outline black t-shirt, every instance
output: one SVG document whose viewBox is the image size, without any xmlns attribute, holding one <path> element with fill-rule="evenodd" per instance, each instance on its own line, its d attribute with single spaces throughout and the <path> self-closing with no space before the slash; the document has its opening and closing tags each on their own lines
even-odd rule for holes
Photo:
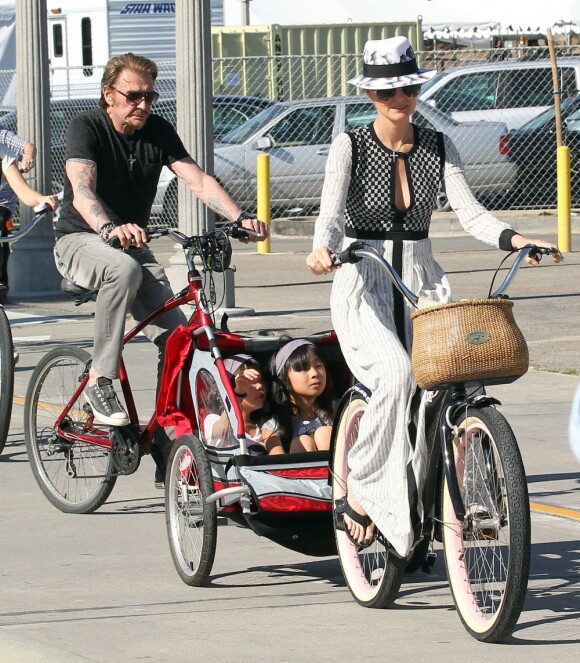
<svg viewBox="0 0 580 663">
<path fill-rule="evenodd" d="M 96 163 L 97 173 L 97 183 L 96 192 L 111 220 L 117 225 L 130 222 L 146 228 L 156 192 L 162 167 L 187 157 L 188 153 L 178 135 L 169 122 L 157 115 L 151 114 L 143 128 L 129 136 L 116 131 L 105 110 L 99 108 L 82 113 L 73 119 L 68 127 L 65 158 L 87 159 Z M 94 232 L 74 207 L 71 183 L 65 173 L 64 197 L 59 219 L 56 226 L 57 239 L 71 232 Z"/>
</svg>

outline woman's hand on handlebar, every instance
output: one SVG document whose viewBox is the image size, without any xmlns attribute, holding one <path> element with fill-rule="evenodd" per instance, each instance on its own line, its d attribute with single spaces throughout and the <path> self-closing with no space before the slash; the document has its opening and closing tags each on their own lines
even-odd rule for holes
<svg viewBox="0 0 580 663">
<path fill-rule="evenodd" d="M 132 245 L 141 248 L 147 243 L 147 235 L 144 229 L 138 225 L 133 223 L 127 223 L 115 227 L 110 233 L 107 239 L 110 243 L 112 237 L 117 237 L 123 249 L 125 249 Z"/>
<path fill-rule="evenodd" d="M 528 244 L 532 244 L 540 248 L 548 250 L 553 256 L 553 261 L 557 263 L 561 262 L 564 258 L 560 252 L 556 244 L 537 239 L 530 239 L 520 235 L 513 235 L 511 242 L 513 248 L 517 250 L 522 248 Z M 533 252 L 529 252 L 533 255 L 528 254 L 525 261 L 534 266 L 540 265 L 541 255 L 538 257 L 534 256 Z"/>
<path fill-rule="evenodd" d="M 47 196 L 41 196 L 38 201 L 37 205 L 35 207 L 42 205 L 46 205 L 54 212 L 56 211 L 60 203 L 59 197 L 56 195 L 51 195 Z"/>
<path fill-rule="evenodd" d="M 306 263 L 311 272 L 316 275 L 319 276 L 327 274 L 339 268 L 342 265 L 333 263 L 333 255 L 327 247 L 321 247 L 312 251 L 306 259 Z"/>
</svg>

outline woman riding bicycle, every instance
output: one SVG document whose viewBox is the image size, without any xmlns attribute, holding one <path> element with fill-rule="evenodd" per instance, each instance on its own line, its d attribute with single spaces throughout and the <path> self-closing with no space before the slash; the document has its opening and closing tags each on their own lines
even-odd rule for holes
<svg viewBox="0 0 580 663">
<path fill-rule="evenodd" d="M 442 303 L 450 299 L 450 285 L 440 265 L 434 260 L 428 233 L 438 191 L 443 181 L 449 202 L 465 230 L 483 243 L 509 251 L 531 243 L 544 247 L 557 248 L 553 244 L 523 237 L 484 209 L 467 186 L 458 152 L 448 136 L 410 123 L 421 85 L 437 73 L 418 68 L 411 44 L 404 36 L 366 42 L 363 58 L 363 73 L 349 82 L 365 91 L 376 107 L 377 117 L 371 124 L 338 135 L 331 145 L 312 251 L 305 262 L 316 276 L 335 271 L 331 255 L 359 239 L 375 247 L 395 267 L 410 290 Z M 400 557 L 406 556 L 421 536 L 422 508 L 421 489 L 425 468 L 425 443 L 421 412 L 416 440 L 409 438 L 410 404 L 416 389 L 409 356 L 412 340 L 409 304 L 382 274 L 372 260 L 342 266 L 334 281 L 330 302 L 332 319 L 346 362 L 357 379 L 373 392 L 362 420 L 358 438 L 348 457 L 350 471 L 343 515 L 346 532 L 358 545 L 372 542 L 376 525 Z"/>
</svg>

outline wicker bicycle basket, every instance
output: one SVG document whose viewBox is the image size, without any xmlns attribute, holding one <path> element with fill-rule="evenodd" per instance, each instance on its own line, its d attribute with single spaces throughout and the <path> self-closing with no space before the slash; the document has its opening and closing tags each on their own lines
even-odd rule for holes
<svg viewBox="0 0 580 663">
<path fill-rule="evenodd" d="M 412 367 L 419 387 L 426 389 L 462 382 L 509 382 L 525 374 L 528 370 L 529 358 L 527 344 L 513 316 L 513 302 L 505 299 L 477 299 L 454 302 L 423 309 L 412 314 L 413 332 Z"/>
</svg>

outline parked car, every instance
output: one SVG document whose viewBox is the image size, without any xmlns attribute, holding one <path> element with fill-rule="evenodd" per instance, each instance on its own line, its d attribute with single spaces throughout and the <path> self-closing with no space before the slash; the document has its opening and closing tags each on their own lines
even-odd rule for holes
<svg viewBox="0 0 580 663">
<path fill-rule="evenodd" d="M 261 111 L 273 105 L 276 101 L 254 96 L 228 95 L 215 95 L 213 99 L 213 129 L 214 141 L 219 141 L 228 133 Z"/>
<path fill-rule="evenodd" d="M 449 113 L 458 121 L 485 120 L 506 122 L 509 130 L 516 129 L 551 106 L 553 102 L 553 86 L 550 59 L 538 60 L 500 61 L 462 67 L 454 67 L 436 75 L 421 88 L 420 99 L 441 110 Z M 565 57 L 557 59 L 561 78 L 560 85 L 563 99 L 576 94 L 580 89 L 580 57 Z"/>
<path fill-rule="evenodd" d="M 321 193 L 327 156 L 332 138 L 344 130 L 372 122 L 376 115 L 374 104 L 365 96 L 314 99 L 279 103 L 271 106 L 225 136 L 214 148 L 214 167 L 216 177 L 240 205 L 252 209 L 256 207 L 256 159 L 259 154 L 266 153 L 270 155 L 271 203 L 274 213 L 305 213 L 318 207 Z M 501 141 L 507 130 L 505 124 L 484 122 L 459 123 L 448 115 L 419 101 L 412 120 L 419 126 L 433 128 L 449 135 L 455 143 L 463 160 L 467 179 L 477 195 L 505 193 L 514 185 L 517 175 L 516 167 L 501 150 Z M 157 209 L 162 203 L 166 213 L 177 208 L 177 182 L 169 172 L 163 203 L 156 200 Z M 443 210 L 447 205 L 445 195 L 441 192 L 439 206 Z M 161 186 L 157 194 L 162 195 Z"/>
<path fill-rule="evenodd" d="M 556 152 L 557 144 L 555 111 L 553 107 L 517 129 L 508 133 L 506 143 L 509 159 L 518 166 L 518 176 L 516 185 L 512 194 L 514 205 L 528 206 L 533 205 L 554 205 L 556 201 Z M 563 143 L 570 148 L 571 197 L 573 203 L 580 204 L 580 94 L 561 103 L 562 117 Z"/>
<path fill-rule="evenodd" d="M 72 118 L 84 111 L 96 108 L 98 104 L 98 98 L 71 98 L 69 99 L 52 99 L 50 106 L 50 126 L 53 190 L 57 191 L 64 186 L 64 159 L 67 128 Z M 249 97 L 238 95 L 216 95 L 213 100 L 214 140 L 218 140 L 227 133 L 264 109 L 275 103 L 274 101 L 258 97 Z M 167 99 L 162 97 L 153 108 L 153 112 L 160 114 L 176 126 L 176 104 L 175 99 Z M 0 127 L 17 133 L 17 120 L 16 111 L 12 111 L 0 117 Z M 153 208 L 152 215 L 161 214 L 161 208 Z M 166 188 L 162 183 L 163 193 Z"/>
</svg>

